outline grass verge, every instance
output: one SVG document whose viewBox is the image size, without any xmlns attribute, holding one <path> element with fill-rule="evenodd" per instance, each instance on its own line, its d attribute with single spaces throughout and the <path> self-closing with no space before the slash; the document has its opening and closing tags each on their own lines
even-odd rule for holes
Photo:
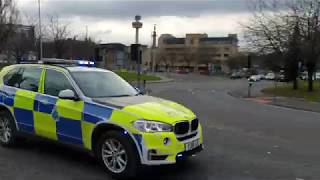
<svg viewBox="0 0 320 180">
<path fill-rule="evenodd" d="M 261 91 L 266 94 L 279 96 L 288 97 L 303 98 L 309 101 L 320 101 L 320 84 L 318 81 L 314 81 L 314 91 L 312 92 L 308 92 L 308 85 L 307 81 L 299 81 L 299 89 L 294 91 L 292 83 L 290 83 L 278 86 L 277 88 L 273 87 L 266 88 Z"/>
<path fill-rule="evenodd" d="M 115 73 L 122 77 L 124 79 L 129 82 L 137 81 L 137 73 L 133 72 L 121 71 L 115 71 Z M 141 74 L 141 80 L 152 81 L 156 81 L 161 80 L 161 78 L 156 76 L 149 75 L 143 74 Z"/>
</svg>

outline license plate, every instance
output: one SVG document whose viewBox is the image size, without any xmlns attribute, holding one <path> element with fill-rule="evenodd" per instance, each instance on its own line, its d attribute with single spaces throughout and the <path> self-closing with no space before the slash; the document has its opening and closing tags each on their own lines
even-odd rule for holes
<svg viewBox="0 0 320 180">
<path fill-rule="evenodd" d="M 189 151 L 194 149 L 200 145 L 200 140 L 198 139 L 195 140 L 187 143 L 185 143 L 185 151 Z"/>
</svg>

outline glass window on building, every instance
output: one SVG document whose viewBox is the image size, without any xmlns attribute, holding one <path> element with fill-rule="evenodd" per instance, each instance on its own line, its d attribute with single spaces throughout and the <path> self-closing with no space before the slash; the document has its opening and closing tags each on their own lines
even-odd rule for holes
<svg viewBox="0 0 320 180">
<path fill-rule="evenodd" d="M 117 51 L 116 56 L 116 65 L 121 66 L 125 65 L 124 64 L 125 54 L 123 51 Z"/>
</svg>

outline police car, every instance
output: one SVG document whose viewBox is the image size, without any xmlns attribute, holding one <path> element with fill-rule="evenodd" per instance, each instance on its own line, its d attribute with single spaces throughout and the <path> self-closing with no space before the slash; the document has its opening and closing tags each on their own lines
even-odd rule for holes
<svg viewBox="0 0 320 180">
<path fill-rule="evenodd" d="M 153 165 L 172 164 L 186 157 L 202 150 L 203 139 L 201 126 L 195 114 L 187 108 L 177 103 L 159 98 L 143 95 L 123 79 L 111 71 L 87 66 L 93 66 L 92 62 L 80 61 L 45 60 L 34 64 L 28 63 L 8 66 L 2 69 L 0 76 L 0 144 L 6 147 L 12 147 L 16 142 L 17 137 L 29 134 L 68 144 L 74 145 L 92 152 L 105 167 L 106 171 L 115 178 L 128 178 L 136 176 L 143 165 Z"/>
</svg>

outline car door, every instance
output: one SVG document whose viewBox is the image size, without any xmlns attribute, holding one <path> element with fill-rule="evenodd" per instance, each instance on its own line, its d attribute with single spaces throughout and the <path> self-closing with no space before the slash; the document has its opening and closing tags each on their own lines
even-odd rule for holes
<svg viewBox="0 0 320 180">
<path fill-rule="evenodd" d="M 44 82 L 43 93 L 38 99 L 41 111 L 47 114 L 46 116 L 49 117 L 47 122 L 41 126 L 39 126 L 39 131 L 45 132 L 45 136 L 64 142 L 74 144 L 82 144 L 82 130 L 81 125 L 83 106 L 83 101 L 77 101 L 61 99 L 57 98 L 60 91 L 68 89 L 72 90 L 76 93 L 69 79 L 64 72 L 54 69 L 46 69 L 45 73 Z"/>
<path fill-rule="evenodd" d="M 29 133 L 34 133 L 34 112 L 35 106 L 34 101 L 35 97 L 38 93 L 40 81 L 40 77 L 43 69 L 41 67 L 31 66 L 29 67 L 22 67 L 16 75 L 16 79 L 13 85 L 16 89 L 14 100 L 13 109 L 14 114 L 19 130 Z"/>
</svg>

